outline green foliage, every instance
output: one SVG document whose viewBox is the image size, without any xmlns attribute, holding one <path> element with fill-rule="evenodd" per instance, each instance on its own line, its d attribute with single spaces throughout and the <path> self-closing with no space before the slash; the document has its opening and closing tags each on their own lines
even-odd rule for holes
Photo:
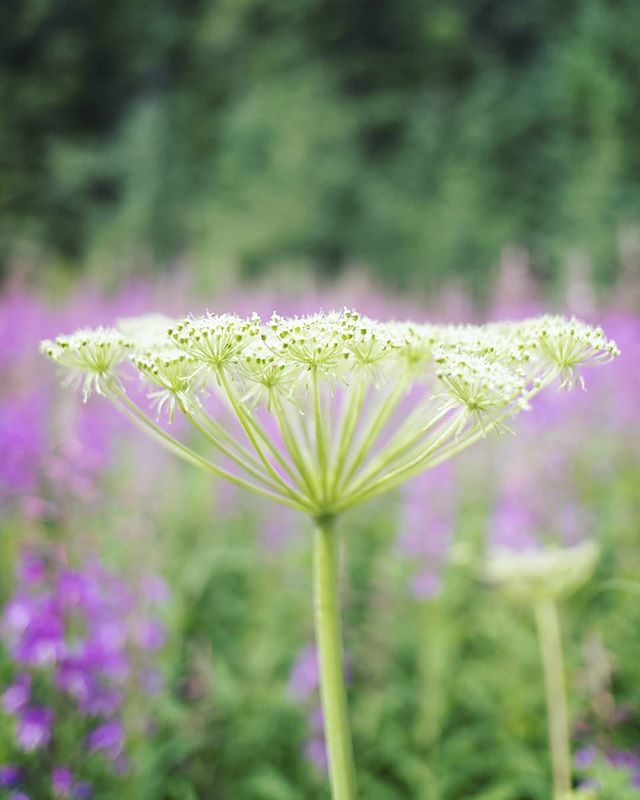
<svg viewBox="0 0 640 800">
<path fill-rule="evenodd" d="M 0 12 L 0 146 L 2 162 L 0 249 L 6 261 L 30 241 L 66 260 L 119 263 L 121 271 L 190 251 L 205 272 L 212 262 L 254 272 L 284 261 L 308 261 L 333 270 L 352 260 L 366 260 L 395 283 L 428 283 L 454 270 L 479 284 L 506 244 L 525 246 L 542 272 L 550 274 L 568 258 L 588 257 L 603 279 L 613 274 L 619 226 L 637 225 L 640 212 L 638 137 L 640 130 L 640 7 L 633 0 L 522 4 L 493 0 L 365 3 L 269 2 L 262 0 L 191 0 L 174 3 L 30 0 L 4 3 Z"/>
</svg>

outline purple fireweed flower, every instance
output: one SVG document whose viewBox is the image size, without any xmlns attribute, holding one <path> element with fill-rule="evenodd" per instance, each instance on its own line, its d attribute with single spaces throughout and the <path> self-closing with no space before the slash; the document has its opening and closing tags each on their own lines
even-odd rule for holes
<svg viewBox="0 0 640 800">
<path fill-rule="evenodd" d="M 124 729 L 121 723 L 114 719 L 99 726 L 90 733 L 88 737 L 87 744 L 90 751 L 99 751 L 104 753 L 110 760 L 115 762 L 121 754 L 124 746 Z"/>
<path fill-rule="evenodd" d="M 38 603 L 37 615 L 32 617 L 22 635 L 12 648 L 12 655 L 17 662 L 22 664 L 40 667 L 54 665 L 65 653 L 65 642 L 63 621 L 54 603 Z"/>
<path fill-rule="evenodd" d="M 37 554 L 31 554 L 27 553 L 22 556 L 18 566 L 18 580 L 20 585 L 36 585 L 41 583 L 47 575 L 47 567 L 46 562 L 42 557 Z"/>
<path fill-rule="evenodd" d="M 574 760 L 575 766 L 579 769 L 584 769 L 590 766 L 594 761 L 596 757 L 596 749 L 590 746 L 586 746 L 577 751 L 574 756 Z"/>
<path fill-rule="evenodd" d="M 85 781 L 83 782 L 79 782 L 74 786 L 72 795 L 75 800 L 89 800 L 93 795 L 93 787 L 89 782 Z"/>
<path fill-rule="evenodd" d="M 98 612 L 102 606 L 99 585 L 90 573 L 72 569 L 62 569 L 57 577 L 55 590 L 62 606 L 66 610 L 75 610 L 86 613 Z"/>
<path fill-rule="evenodd" d="M 9 796 L 9 800 L 30 800 L 29 796 L 24 793 L 20 791 L 18 792 L 12 792 Z"/>
<path fill-rule="evenodd" d="M 6 713 L 13 715 L 27 705 L 31 697 L 31 675 L 21 674 L 16 679 L 12 685 L 8 687 L 2 695 L 2 706 Z"/>
<path fill-rule="evenodd" d="M 53 794 L 57 798 L 71 798 L 74 782 L 72 772 L 67 767 L 61 766 L 57 766 L 52 770 L 51 781 L 51 786 Z"/>
<path fill-rule="evenodd" d="M 48 448 L 45 425 L 48 401 L 46 393 L 41 391 L 40 387 L 36 387 L 36 391 L 0 399 L 0 447 L 3 457 L 0 461 L 0 497 L 26 494 L 36 492 L 38 488 L 41 465 Z"/>
<path fill-rule="evenodd" d="M 317 648 L 313 645 L 307 645 L 302 649 L 291 670 L 289 678 L 288 689 L 290 696 L 296 700 L 301 700 L 305 699 L 314 693 L 318 687 L 319 683 L 319 670 Z"/>
<path fill-rule="evenodd" d="M 161 673 L 159 670 L 151 667 L 142 670 L 140 676 L 139 684 L 142 691 L 151 696 L 160 694 L 165 686 L 165 682 Z"/>
<path fill-rule="evenodd" d="M 401 513 L 401 527 L 397 542 L 397 546 L 402 555 L 410 558 L 417 563 L 418 570 L 411 581 L 410 587 L 413 594 L 419 599 L 426 599 L 436 596 L 441 590 L 441 571 L 445 564 L 453 537 L 457 507 L 454 475 L 450 465 L 443 465 L 411 481 L 406 485 L 403 497 L 404 501 Z"/>
<path fill-rule="evenodd" d="M 328 760 L 325 742 L 323 737 L 319 735 L 314 735 L 305 742 L 304 748 L 304 752 L 308 760 L 321 772 L 326 772 L 328 769 Z"/>
<path fill-rule="evenodd" d="M 496 546 L 507 548 L 520 552 L 528 550 L 536 545 L 536 523 L 530 511 L 516 499 L 507 497 L 498 504 L 489 522 L 489 528 L 491 543 Z"/>
<path fill-rule="evenodd" d="M 440 574 L 431 571 L 427 569 L 422 571 L 415 575 L 411 581 L 410 586 L 412 594 L 419 600 L 427 600 L 439 595 L 442 587 L 442 579 Z"/>
<path fill-rule="evenodd" d="M 14 765 L 7 764 L 0 766 L 0 788 L 11 788 L 17 785 L 20 781 L 22 776 L 22 772 L 20 768 Z"/>
<path fill-rule="evenodd" d="M 22 634 L 25 630 L 36 612 L 34 601 L 29 597 L 21 593 L 19 593 L 10 600 L 5 606 L 3 615 L 2 624 L 3 631 L 10 636 L 17 634 Z"/>
<path fill-rule="evenodd" d="M 164 627 L 159 621 L 150 619 L 139 620 L 135 628 L 135 641 L 141 649 L 150 652 L 156 652 L 164 647 L 165 639 L 165 632 Z"/>
<path fill-rule="evenodd" d="M 147 574 L 142 577 L 141 583 L 141 587 L 144 598 L 151 604 L 160 606 L 164 605 L 168 602 L 170 595 L 169 588 L 167 584 L 159 575 Z"/>
<path fill-rule="evenodd" d="M 42 706 L 31 706 L 23 710 L 19 718 L 16 730 L 16 741 L 19 747 L 25 752 L 32 752 L 41 748 L 47 745 L 51 737 L 51 731 L 53 720 L 53 714 L 51 710 Z"/>
<path fill-rule="evenodd" d="M 637 752 L 623 751 L 615 751 L 608 756 L 608 760 L 611 765 L 626 771 L 629 774 L 631 785 L 635 787 L 640 787 L 640 756 Z"/>
<path fill-rule="evenodd" d="M 124 695 L 121 690 L 112 687 L 98 686 L 89 696 L 85 701 L 79 704 L 79 710 L 89 715 L 105 717 L 111 716 L 121 708 L 124 700 Z"/>
<path fill-rule="evenodd" d="M 579 750 L 574 757 L 574 762 L 578 770 L 583 771 L 587 770 L 599 760 L 603 761 L 610 766 L 628 773 L 630 784 L 634 787 L 640 787 L 640 753 L 629 751 L 616 751 L 604 752 L 599 750 L 592 746 L 587 746 Z M 592 785 L 596 786 L 595 781 Z"/>
</svg>

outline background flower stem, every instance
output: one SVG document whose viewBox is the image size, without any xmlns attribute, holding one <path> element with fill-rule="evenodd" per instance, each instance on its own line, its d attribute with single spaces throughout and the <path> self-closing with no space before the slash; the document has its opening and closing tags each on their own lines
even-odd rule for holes
<svg viewBox="0 0 640 800">
<path fill-rule="evenodd" d="M 321 694 L 331 787 L 333 800 L 354 800 L 356 796 L 356 786 L 352 744 L 347 709 L 339 601 L 339 544 L 334 518 L 321 518 L 316 520 L 314 544 L 314 599 L 317 643 L 319 654 Z"/>
<path fill-rule="evenodd" d="M 571 762 L 568 714 L 561 635 L 556 602 L 551 599 L 542 599 L 535 604 L 534 611 L 543 666 L 553 781 L 553 800 L 567 800 L 571 793 Z"/>
</svg>

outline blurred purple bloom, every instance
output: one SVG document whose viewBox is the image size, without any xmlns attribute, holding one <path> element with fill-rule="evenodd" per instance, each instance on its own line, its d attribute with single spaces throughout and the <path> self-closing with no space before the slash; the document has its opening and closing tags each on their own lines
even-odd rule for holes
<svg viewBox="0 0 640 800">
<path fill-rule="evenodd" d="M 56 593 L 63 607 L 70 610 L 76 609 L 86 612 L 91 612 L 97 610 L 101 604 L 96 583 L 90 574 L 70 569 L 62 569 L 57 578 Z"/>
<path fill-rule="evenodd" d="M 41 583 L 47 575 L 47 566 L 45 560 L 40 556 L 36 554 L 30 554 L 28 553 L 23 555 L 19 562 L 18 573 L 18 580 L 20 584 L 33 585 Z"/>
<path fill-rule="evenodd" d="M 30 800 L 30 798 L 25 793 L 21 792 L 14 792 L 9 795 L 9 800 Z"/>
<path fill-rule="evenodd" d="M 20 634 L 25 631 L 34 614 L 34 603 L 32 599 L 23 594 L 17 594 L 5 605 L 3 616 L 3 628 L 10 634 Z"/>
<path fill-rule="evenodd" d="M 440 593 L 442 586 L 442 579 L 440 574 L 427 570 L 423 570 L 413 577 L 411 584 L 411 590 L 413 595 L 420 600 L 426 600 L 434 598 Z"/>
<path fill-rule="evenodd" d="M 18 676 L 12 685 L 8 687 L 2 695 L 2 706 L 6 713 L 13 715 L 29 703 L 31 695 L 31 676 L 22 674 Z"/>
<path fill-rule="evenodd" d="M 165 640 L 165 634 L 164 627 L 159 621 L 150 619 L 140 620 L 136 628 L 136 634 L 135 639 L 140 648 L 149 652 L 155 652 L 159 650 L 164 646 Z"/>
<path fill-rule="evenodd" d="M 99 726 L 90 733 L 87 742 L 89 750 L 103 752 L 110 760 L 115 761 L 121 755 L 124 745 L 124 730 L 122 724 L 118 721 L 113 720 L 105 723 Z"/>
<path fill-rule="evenodd" d="M 65 651 L 64 626 L 63 621 L 53 601 L 48 602 L 37 602 L 34 607 L 32 616 L 21 637 L 14 644 L 12 648 L 12 655 L 18 663 L 35 666 L 47 666 L 55 664 L 63 655 Z"/>
<path fill-rule="evenodd" d="M 640 787 L 640 756 L 637 752 L 623 751 L 615 751 L 609 755 L 608 760 L 611 765 L 628 772 L 632 786 L 636 787 Z"/>
<path fill-rule="evenodd" d="M 288 686 L 288 690 L 291 697 L 297 700 L 303 700 L 313 693 L 317 688 L 319 684 L 319 671 L 317 650 L 315 645 L 308 645 L 303 648 L 295 662 L 290 673 Z"/>
<path fill-rule="evenodd" d="M 320 736 L 311 736 L 305 743 L 304 751 L 307 758 L 320 772 L 326 772 L 328 768 L 328 761 L 326 747 L 324 739 Z"/>
<path fill-rule="evenodd" d="M 70 798 L 74 782 L 72 773 L 67 767 L 61 766 L 57 766 L 52 770 L 51 783 L 53 793 L 55 797 L 64 798 Z"/>
<path fill-rule="evenodd" d="M 3 454 L 0 464 L 0 495 L 16 495 L 35 492 L 38 487 L 41 462 L 47 450 L 47 439 L 45 429 L 45 424 L 48 400 L 47 395 L 39 386 L 28 394 L 2 398 L 0 406 L 0 450 Z"/>
<path fill-rule="evenodd" d="M 85 702 L 79 704 L 79 709 L 84 713 L 90 715 L 106 717 L 110 716 L 120 709 L 122 705 L 124 697 L 122 691 L 116 688 L 103 686 L 98 686 L 88 697 Z"/>
<path fill-rule="evenodd" d="M 32 706 L 23 710 L 19 718 L 16 731 L 16 740 L 19 747 L 26 752 L 32 752 L 41 748 L 47 745 L 51 737 L 51 730 L 53 719 L 53 714 L 51 710 L 41 706 Z"/>
<path fill-rule="evenodd" d="M 150 603 L 158 605 L 163 605 L 168 602 L 170 594 L 168 585 L 159 575 L 148 574 L 143 576 L 141 583 L 142 590 L 144 596 Z"/>
<path fill-rule="evenodd" d="M 419 600 L 435 596 L 441 590 L 441 572 L 446 560 L 453 537 L 457 507 L 457 498 L 454 472 L 449 465 L 443 465 L 420 476 L 407 484 L 404 491 L 400 534 L 397 541 L 398 548 L 403 555 L 415 560 L 418 570 L 412 579 L 410 586 L 411 591 Z"/>
<path fill-rule="evenodd" d="M 83 781 L 85 782 L 79 782 L 74 786 L 73 793 L 73 797 L 77 800 L 89 800 L 93 795 L 93 788 L 89 782 Z"/>
<path fill-rule="evenodd" d="M 318 704 L 309 711 L 308 718 L 308 722 L 311 729 L 313 731 L 321 734 L 324 729 L 324 715 L 321 704 Z"/>
<path fill-rule="evenodd" d="M 489 523 L 489 537 L 493 545 L 514 550 L 520 552 L 528 550 L 536 545 L 536 523 L 530 511 L 518 500 L 508 497 L 499 503 L 493 514 Z"/>
<path fill-rule="evenodd" d="M 596 757 L 596 749 L 590 746 L 582 748 L 575 753 L 574 758 L 574 763 L 578 769 L 584 769 L 590 766 L 594 761 Z"/>
<path fill-rule="evenodd" d="M 161 693 L 165 685 L 165 682 L 162 675 L 158 669 L 152 668 L 147 668 L 142 670 L 140 677 L 140 687 L 147 695 L 157 695 Z"/>
<path fill-rule="evenodd" d="M 21 769 L 14 765 L 7 764 L 0 766 L 0 788 L 13 788 L 21 779 Z"/>
</svg>

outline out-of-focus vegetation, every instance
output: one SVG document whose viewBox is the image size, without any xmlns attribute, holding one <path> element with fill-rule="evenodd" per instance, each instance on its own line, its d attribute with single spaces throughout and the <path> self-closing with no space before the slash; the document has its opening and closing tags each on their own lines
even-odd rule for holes
<svg viewBox="0 0 640 800">
<path fill-rule="evenodd" d="M 310 585 L 311 530 L 303 517 L 257 500 L 178 461 L 120 417 L 98 396 L 84 406 L 79 395 L 57 386 L 54 372 L 35 352 L 40 337 L 153 309 L 171 314 L 202 308 L 293 312 L 356 302 L 379 318 L 429 312 L 428 302 L 368 292 L 350 279 L 327 293 L 241 290 L 228 296 L 195 297 L 177 278 L 162 287 L 137 281 L 110 298 L 83 283 L 60 305 L 14 283 L 0 298 L 0 364 L 7 379 L 0 388 L 0 691 L 0 791 L 23 791 L 34 800 L 48 797 L 53 780 L 73 779 L 77 798 L 89 783 L 96 800 L 323 800 L 328 797 L 319 715 Z M 550 393 L 514 422 L 515 435 L 496 436 L 381 501 L 361 507 L 342 521 L 345 557 L 342 594 L 350 702 L 362 798 L 375 800 L 548 800 L 550 781 L 542 673 L 532 614 L 496 593 L 483 579 L 485 554 L 497 544 L 519 550 L 525 545 L 593 540 L 601 552 L 593 579 L 561 605 L 570 701 L 575 785 L 599 785 L 599 800 L 633 800 L 640 795 L 640 689 L 636 674 L 640 657 L 639 426 L 638 319 L 619 304 L 581 310 L 601 322 L 623 351 L 615 363 L 585 372 L 587 392 Z M 468 298 L 430 297 L 434 310 L 450 305 L 478 320 L 481 314 Z M 490 316 L 518 316 L 538 307 L 533 294 L 519 304 L 495 305 Z M 29 699 L 21 705 L 7 689 L 23 687 L 30 675 Z M 27 737 L 23 723 L 35 704 L 40 716 Z"/>
<path fill-rule="evenodd" d="M 590 260 L 600 280 L 612 277 L 618 253 L 636 249 L 640 206 L 640 7 L 634 0 L 573 0 L 524 4 L 501 0 L 347 2 L 236 0 L 186 0 L 166 3 L 93 0 L 7 0 L 0 8 L 0 153 L 0 256 L 4 263 L 38 256 L 72 266 L 83 260 L 118 273 L 189 254 L 204 270 L 241 268 L 250 273 L 284 262 L 311 262 L 328 271 L 364 259 L 395 283 L 428 284 L 455 270 L 479 285 L 505 245 L 524 247 L 541 274 L 553 276 L 566 261 Z"/>
</svg>

